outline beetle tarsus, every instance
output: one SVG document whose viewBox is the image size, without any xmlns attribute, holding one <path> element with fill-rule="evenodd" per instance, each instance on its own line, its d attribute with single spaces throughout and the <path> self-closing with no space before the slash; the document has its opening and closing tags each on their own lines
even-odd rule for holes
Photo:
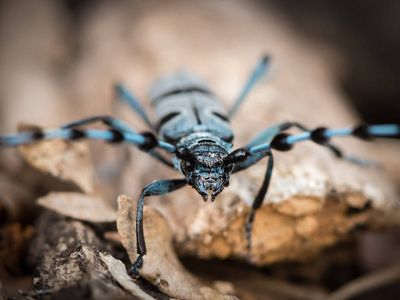
<svg viewBox="0 0 400 300">
<path fill-rule="evenodd" d="M 140 270 L 143 266 L 143 256 L 141 255 L 139 255 L 136 259 L 132 265 L 132 267 L 128 270 L 128 274 L 133 278 L 135 279 L 139 278 L 140 274 L 139 273 L 139 268 Z"/>
</svg>

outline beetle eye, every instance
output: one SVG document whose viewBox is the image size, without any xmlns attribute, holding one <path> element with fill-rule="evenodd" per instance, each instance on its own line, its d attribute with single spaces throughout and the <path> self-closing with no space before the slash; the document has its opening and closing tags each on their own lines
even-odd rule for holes
<svg viewBox="0 0 400 300">
<path fill-rule="evenodd" d="M 227 164 L 237 163 L 245 161 L 248 156 L 249 156 L 249 152 L 247 150 L 239 148 L 240 149 L 238 149 L 234 151 L 224 158 L 224 163 Z"/>
<path fill-rule="evenodd" d="M 193 159 L 193 157 L 189 150 L 186 148 L 182 146 L 178 146 L 175 152 L 175 155 L 180 159 L 188 161 Z"/>
</svg>

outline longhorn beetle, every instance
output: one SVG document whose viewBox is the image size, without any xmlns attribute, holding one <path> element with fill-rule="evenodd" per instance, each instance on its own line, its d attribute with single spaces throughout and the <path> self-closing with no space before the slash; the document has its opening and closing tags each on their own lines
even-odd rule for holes
<svg viewBox="0 0 400 300">
<path fill-rule="evenodd" d="M 139 198 L 136 217 L 136 238 L 138 256 L 128 272 L 134 277 L 139 277 L 139 270 L 143 265 L 143 256 L 147 253 L 143 230 L 143 202 L 145 197 L 167 194 L 188 184 L 197 190 L 205 202 L 209 197 L 207 190 L 211 190 L 211 202 L 229 185 L 230 175 L 252 166 L 264 157 L 268 158 L 266 174 L 260 189 L 254 200 L 245 230 L 249 248 L 251 244 L 251 230 L 255 212 L 261 205 L 267 192 L 273 169 L 273 157 L 272 150 L 281 151 L 288 151 L 298 142 L 309 140 L 326 147 L 337 157 L 362 166 L 372 165 L 369 161 L 345 155 L 334 145 L 329 142 L 332 137 L 351 135 L 366 140 L 378 137 L 400 138 L 400 125 L 396 124 L 367 126 L 363 125 L 353 128 L 328 129 L 322 126 L 312 130 L 296 122 L 284 122 L 265 129 L 242 148 L 232 150 L 233 133 L 229 122 L 252 88 L 265 74 L 270 64 L 270 59 L 266 56 L 256 66 L 235 103 L 228 113 L 221 105 L 205 83 L 190 72 L 179 72 L 163 78 L 156 82 L 150 91 L 151 104 L 155 111 L 156 119 L 153 124 L 134 95 L 121 85 L 115 87 L 117 95 L 133 109 L 151 129 L 157 132 L 158 138 L 151 132 L 138 133 L 130 126 L 118 119 L 108 116 L 99 116 L 75 121 L 53 129 L 27 131 L 12 135 L 0 136 L 0 146 L 14 146 L 40 140 L 57 138 L 75 140 L 84 138 L 104 140 L 111 143 L 123 142 L 131 144 L 148 153 L 161 162 L 177 170 L 187 178 L 153 181 L 143 189 Z M 76 127 L 100 121 L 110 128 L 107 130 L 81 130 Z M 293 135 L 283 132 L 292 127 L 296 127 L 304 133 Z M 161 150 L 173 154 L 172 162 L 155 150 Z"/>
</svg>

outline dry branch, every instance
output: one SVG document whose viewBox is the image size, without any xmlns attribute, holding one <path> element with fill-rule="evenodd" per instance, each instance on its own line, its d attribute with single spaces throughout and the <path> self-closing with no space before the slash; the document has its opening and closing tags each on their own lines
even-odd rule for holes
<svg viewBox="0 0 400 300">
<path fill-rule="evenodd" d="M 45 213 L 40 218 L 37 227 L 37 234 L 30 249 L 29 258 L 32 265 L 39 266 L 37 276 L 34 280 L 36 290 L 50 290 L 53 299 L 65 298 L 67 294 L 72 298 L 79 296 L 88 299 L 109 299 L 113 298 L 122 299 L 131 299 L 130 294 L 114 281 L 106 265 L 99 255 L 99 251 L 104 251 L 111 250 L 96 235 L 92 228 L 77 221 L 69 220 L 59 215 L 52 213 Z"/>
</svg>

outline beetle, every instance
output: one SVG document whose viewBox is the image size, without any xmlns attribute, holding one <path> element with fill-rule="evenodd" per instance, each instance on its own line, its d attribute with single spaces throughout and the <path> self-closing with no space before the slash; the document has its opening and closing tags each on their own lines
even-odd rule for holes
<svg viewBox="0 0 400 300">
<path fill-rule="evenodd" d="M 98 116 L 75 121 L 53 129 L 26 131 L 17 134 L 0 136 L 0 146 L 14 146 L 44 139 L 58 138 L 76 140 L 84 138 L 105 140 L 111 143 L 123 142 L 134 145 L 166 165 L 179 171 L 185 178 L 153 181 L 143 189 L 139 198 L 136 217 L 136 239 L 138 256 L 127 273 L 134 277 L 139 277 L 139 270 L 143 265 L 143 256 L 147 253 L 143 229 L 143 202 L 145 197 L 167 194 L 188 184 L 200 194 L 204 201 L 213 200 L 229 185 L 230 175 L 250 167 L 265 157 L 269 160 L 263 182 L 253 202 L 245 230 L 249 249 L 251 245 L 251 233 L 255 212 L 261 205 L 267 192 L 271 177 L 274 163 L 272 150 L 285 151 L 292 149 L 294 144 L 308 140 L 327 147 L 337 157 L 362 166 L 371 166 L 374 162 L 346 155 L 329 140 L 334 137 L 351 135 L 366 140 L 378 137 L 400 138 L 400 124 L 374 125 L 362 125 L 352 128 L 329 129 L 324 127 L 319 127 L 312 130 L 296 122 L 285 122 L 274 125 L 264 130 L 243 147 L 236 150 L 232 150 L 233 132 L 229 122 L 254 86 L 269 70 L 270 58 L 266 55 L 257 65 L 246 82 L 237 100 L 229 111 L 222 106 L 205 82 L 191 72 L 181 71 L 160 79 L 155 83 L 150 91 L 151 104 L 155 112 L 156 120 L 152 122 L 134 95 L 121 85 L 116 85 L 115 90 L 120 99 L 134 109 L 145 123 L 157 134 L 158 138 L 151 132 L 139 133 L 125 122 L 110 116 Z M 110 128 L 106 130 L 96 130 L 92 129 L 82 130 L 77 127 L 95 122 L 102 122 Z M 293 127 L 300 129 L 303 133 L 294 136 L 284 132 Z M 163 156 L 158 150 L 172 154 L 172 161 Z"/>
</svg>

